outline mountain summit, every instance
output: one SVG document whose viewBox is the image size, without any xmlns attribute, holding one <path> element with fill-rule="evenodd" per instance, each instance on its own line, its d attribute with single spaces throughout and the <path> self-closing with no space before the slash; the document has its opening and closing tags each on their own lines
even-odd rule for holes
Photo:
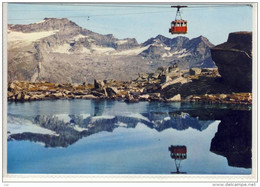
<svg viewBox="0 0 260 187">
<path fill-rule="evenodd" d="M 8 25 L 8 81 L 19 80 L 23 80 L 35 82 L 43 80 L 51 82 L 91 82 L 95 79 L 105 79 L 128 80 L 136 78 L 140 72 L 152 72 L 161 66 L 167 67 L 177 63 L 181 69 L 187 69 L 192 67 L 209 68 L 216 67 L 211 58 L 210 49 L 213 46 L 205 37 L 201 36 L 190 40 L 189 38 L 181 36 L 171 39 L 161 35 L 149 39 L 145 42 L 139 45 L 135 38 L 116 39 L 112 34 L 102 35 L 81 27 L 66 18 L 56 19 L 58 18 L 47 18 L 37 23 L 22 25 Z"/>
</svg>

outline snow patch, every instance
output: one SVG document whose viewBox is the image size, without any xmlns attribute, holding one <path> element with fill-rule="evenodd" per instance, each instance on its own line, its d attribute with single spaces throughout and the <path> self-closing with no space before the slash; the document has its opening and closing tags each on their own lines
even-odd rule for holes
<svg viewBox="0 0 260 187">
<path fill-rule="evenodd" d="M 99 54 L 108 54 L 113 51 L 115 51 L 115 49 L 113 48 L 106 47 L 102 47 L 95 45 L 93 45 L 92 44 L 91 49 L 95 50 L 93 51 Z"/>
<path fill-rule="evenodd" d="M 169 117 L 166 117 L 165 116 L 164 121 L 168 121 L 172 118 Z"/>
<path fill-rule="evenodd" d="M 178 58 L 183 58 L 181 57 L 192 55 L 190 53 L 185 50 L 187 49 L 181 49 L 183 50 L 176 51 L 169 53 L 165 53 L 164 52 L 163 57 L 172 57 L 173 55 L 177 57 Z"/>
<path fill-rule="evenodd" d="M 9 131 L 8 135 L 21 133 L 28 132 L 42 134 L 46 134 L 58 136 L 54 131 L 47 129 L 41 127 L 35 124 L 34 124 L 29 120 L 28 120 L 21 118 L 17 118 L 12 116 L 8 116 L 7 123 L 7 131 Z"/>
<path fill-rule="evenodd" d="M 139 113 L 130 113 L 132 114 L 128 114 L 127 117 L 131 117 L 140 119 L 150 122 L 150 120 L 144 116 Z"/>
<path fill-rule="evenodd" d="M 86 40 L 90 43 L 96 42 L 95 41 L 95 40 L 90 38 L 89 38 Z"/>
<path fill-rule="evenodd" d="M 78 115 L 84 119 L 88 118 L 92 115 L 88 114 L 79 114 L 81 115 Z"/>
<path fill-rule="evenodd" d="M 189 117 L 191 116 L 187 113 L 183 113 L 183 111 L 180 116 L 180 118 L 187 119 L 185 118 Z"/>
<path fill-rule="evenodd" d="M 115 42 L 119 45 L 121 45 L 128 42 L 128 40 L 120 40 Z"/>
<path fill-rule="evenodd" d="M 27 33 L 12 31 L 9 30 L 8 33 L 8 42 L 10 42 L 23 41 L 28 43 L 28 42 L 30 43 L 38 40 L 42 38 L 44 38 L 55 34 L 59 31 L 58 30 L 50 31 L 34 32 Z"/>
<path fill-rule="evenodd" d="M 120 122 L 118 123 L 117 123 L 114 125 L 121 127 L 127 127 L 127 124 Z"/>
<path fill-rule="evenodd" d="M 87 48 L 84 47 L 78 52 L 82 53 L 91 54 L 91 50 Z"/>
<path fill-rule="evenodd" d="M 88 128 L 84 128 L 80 127 L 77 125 L 75 125 L 74 127 L 74 131 L 75 130 L 79 132 L 81 132 L 85 130 L 88 130 Z"/>
<path fill-rule="evenodd" d="M 64 44 L 62 45 L 61 45 L 54 49 L 52 52 L 57 53 L 65 53 L 70 54 L 69 49 L 70 51 L 71 46 L 68 44 Z"/>
<path fill-rule="evenodd" d="M 43 23 L 47 20 L 41 20 L 41 21 L 34 23 L 37 24 Z"/>
<path fill-rule="evenodd" d="M 172 48 L 170 47 L 164 47 L 165 50 L 170 50 Z"/>
<path fill-rule="evenodd" d="M 149 48 L 151 46 L 150 45 L 143 47 L 139 47 L 131 49 L 121 51 L 112 53 L 111 55 L 119 56 L 122 55 L 137 55 L 143 51 Z"/>
<path fill-rule="evenodd" d="M 186 53 L 179 55 L 178 58 L 181 58 L 185 56 L 189 56 L 190 54 L 189 53 Z"/>
<path fill-rule="evenodd" d="M 152 46 L 159 47 L 163 47 L 165 45 L 157 43 L 153 43 Z"/>
<path fill-rule="evenodd" d="M 181 54 L 187 52 L 186 49 L 184 49 L 177 51 L 171 53 L 174 54 Z"/>
<path fill-rule="evenodd" d="M 66 123 L 69 123 L 71 119 L 68 114 L 58 114 L 53 116 L 57 117 L 59 120 L 60 120 Z"/>
<path fill-rule="evenodd" d="M 114 116 L 95 116 L 91 118 L 93 119 L 91 120 L 105 119 L 112 119 L 116 117 Z"/>
<path fill-rule="evenodd" d="M 164 57 L 172 57 L 174 55 L 171 53 L 165 53 L 161 56 Z"/>
<path fill-rule="evenodd" d="M 81 34 L 79 34 L 75 36 L 71 39 L 77 41 L 82 38 L 88 38 L 90 36 L 85 36 Z"/>
</svg>

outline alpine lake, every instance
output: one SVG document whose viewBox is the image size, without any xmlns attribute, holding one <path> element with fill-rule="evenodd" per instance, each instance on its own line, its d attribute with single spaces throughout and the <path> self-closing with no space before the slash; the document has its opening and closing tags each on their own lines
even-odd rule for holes
<svg viewBox="0 0 260 187">
<path fill-rule="evenodd" d="M 173 103 L 153 102 L 126 103 L 122 101 L 106 100 L 75 100 L 55 100 L 26 102 L 22 103 L 8 102 L 7 145 L 7 172 L 11 174 L 174 174 L 252 174 L 252 106 L 246 105 L 208 104 L 172 102 Z M 172 155 L 182 153 L 173 153 L 168 147 L 184 147 L 185 156 Z"/>
</svg>

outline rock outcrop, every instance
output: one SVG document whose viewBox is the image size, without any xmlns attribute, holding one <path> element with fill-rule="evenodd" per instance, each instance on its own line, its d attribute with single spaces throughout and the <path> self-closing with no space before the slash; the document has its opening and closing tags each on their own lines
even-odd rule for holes
<svg viewBox="0 0 260 187">
<path fill-rule="evenodd" d="M 218 68 L 220 76 L 221 74 L 223 84 L 226 84 L 230 86 L 234 92 L 252 92 L 252 32 L 236 32 L 229 34 L 228 41 L 224 43 L 211 48 L 211 53 L 212 57 Z"/>
</svg>

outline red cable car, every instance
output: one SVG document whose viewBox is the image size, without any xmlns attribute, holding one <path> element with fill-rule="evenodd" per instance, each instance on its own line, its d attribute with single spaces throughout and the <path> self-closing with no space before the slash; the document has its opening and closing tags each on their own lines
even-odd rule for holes
<svg viewBox="0 0 260 187">
<path fill-rule="evenodd" d="M 182 19 L 181 17 L 180 8 L 183 8 L 188 6 L 183 6 L 177 5 L 179 6 L 172 6 L 170 7 L 177 8 L 177 12 L 176 15 L 175 20 L 171 22 L 171 28 L 169 30 L 170 33 L 173 34 L 186 34 L 188 29 L 187 25 L 187 21 Z"/>
<path fill-rule="evenodd" d="M 176 172 L 170 172 L 173 174 L 184 174 L 187 172 L 180 172 L 180 167 L 181 161 L 187 159 L 187 150 L 186 146 L 182 145 L 183 146 L 178 145 L 174 146 L 172 145 L 168 148 L 171 153 L 171 158 L 175 160 Z"/>
<path fill-rule="evenodd" d="M 171 153 L 171 158 L 174 159 L 178 159 L 182 160 L 187 158 L 187 150 L 186 146 L 174 146 L 172 144 L 170 148 L 169 146 L 169 150 Z"/>
</svg>

